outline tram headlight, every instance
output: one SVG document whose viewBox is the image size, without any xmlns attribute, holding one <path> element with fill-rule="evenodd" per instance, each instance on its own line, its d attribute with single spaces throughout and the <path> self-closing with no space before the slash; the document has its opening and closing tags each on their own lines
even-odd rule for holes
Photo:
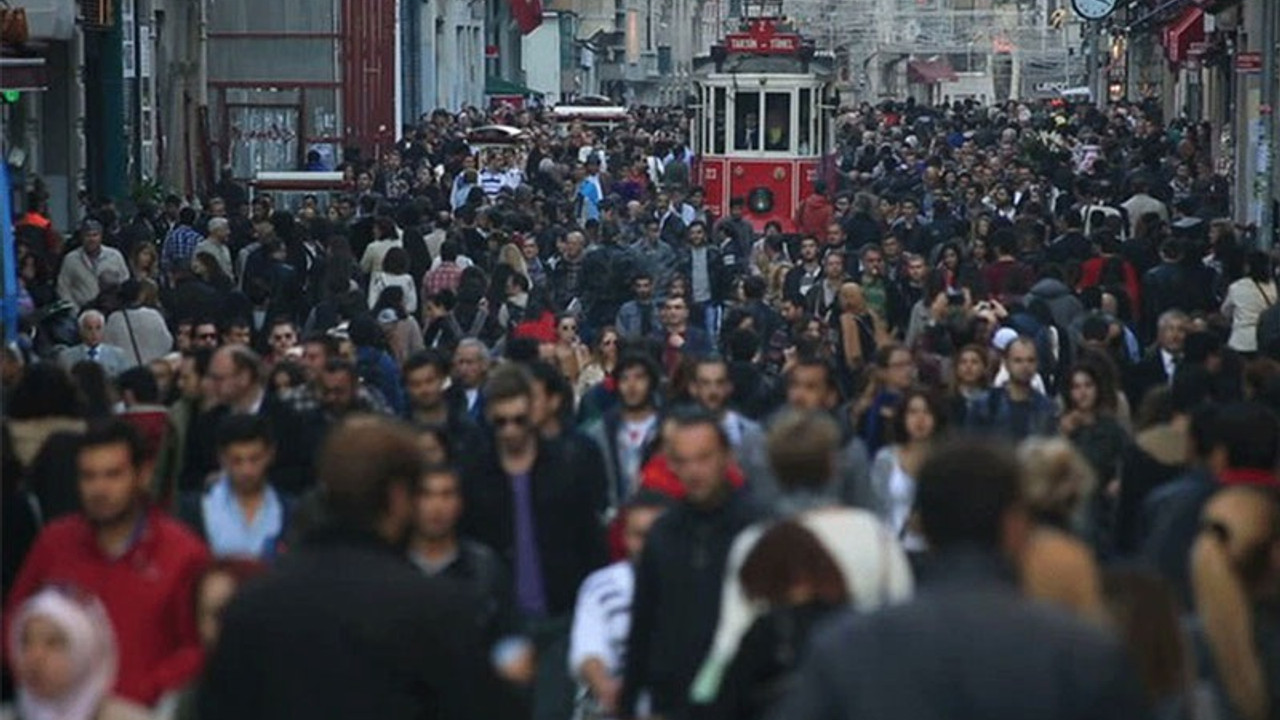
<svg viewBox="0 0 1280 720">
<path fill-rule="evenodd" d="M 773 192 L 767 188 L 759 187 L 754 189 L 749 193 L 747 202 L 751 211 L 757 214 L 766 214 L 772 210 L 775 202 L 775 198 Z"/>
</svg>

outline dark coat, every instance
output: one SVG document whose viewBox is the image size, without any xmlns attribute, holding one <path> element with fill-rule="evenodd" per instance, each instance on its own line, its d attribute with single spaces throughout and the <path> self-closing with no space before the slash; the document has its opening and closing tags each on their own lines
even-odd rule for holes
<svg viewBox="0 0 1280 720">
<path fill-rule="evenodd" d="M 818 630 L 791 692 L 770 717 L 778 719 L 833 720 L 859 718 L 892 718 L 896 720 L 943 720 L 951 718 L 982 718 L 986 720 L 1142 720 L 1151 717 L 1141 684 L 1131 668 L 1123 647 L 1110 635 L 1059 610 L 1022 598 L 1011 574 L 996 558 L 975 551 L 937 558 L 932 584 L 926 584 L 914 601 L 869 615 L 845 615 Z"/>
<path fill-rule="evenodd" d="M 270 574 L 242 589 L 223 614 L 221 639 L 207 666 L 198 708 L 202 720 L 247 720 L 290 717 L 323 718 L 465 718 L 490 716 L 484 708 L 494 694 L 487 691 L 487 650 L 466 592 L 451 583 L 425 578 L 402 555 L 376 537 L 355 531 L 331 529 L 313 535 Z"/>
<path fill-rule="evenodd" d="M 712 642 L 719 619 L 720 597 L 725 567 L 732 544 L 739 532 L 763 516 L 757 505 L 743 491 L 734 491 L 718 509 L 701 511 L 686 503 L 669 511 L 652 527 L 637 569 L 622 702 L 624 717 L 634 710 L 640 691 L 648 690 L 652 699 L 652 714 L 679 717 L 688 706 L 689 687 Z"/>
<path fill-rule="evenodd" d="M 707 250 L 707 272 L 710 285 L 711 301 L 718 303 L 725 300 L 730 289 L 731 277 L 719 248 L 709 244 L 705 246 Z M 678 250 L 677 271 L 688 279 L 688 286 L 690 294 L 689 303 L 693 304 L 692 293 L 693 283 L 692 274 L 693 270 L 692 247 L 687 245 Z"/>
<path fill-rule="evenodd" d="M 573 454 L 556 441 L 540 442 L 531 480 L 536 530 L 548 610 L 551 615 L 556 616 L 573 611 L 579 585 L 589 573 L 607 563 L 608 555 L 604 529 L 597 508 L 604 482 L 597 464 L 595 471 L 572 461 Z M 514 496 L 510 481 L 501 467 L 497 452 L 491 447 L 480 447 L 464 454 L 463 477 L 464 512 L 459 529 L 461 534 L 488 545 L 514 569 L 516 556 L 515 539 Z"/>
</svg>

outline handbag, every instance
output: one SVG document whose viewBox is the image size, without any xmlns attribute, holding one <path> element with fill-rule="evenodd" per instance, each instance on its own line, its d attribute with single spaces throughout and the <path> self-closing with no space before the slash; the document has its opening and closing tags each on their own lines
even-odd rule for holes
<svg viewBox="0 0 1280 720">
<path fill-rule="evenodd" d="M 0 44 L 9 45 L 23 45 L 29 40 L 29 28 L 25 8 L 19 7 L 13 8 L 7 0 L 0 0 Z"/>
</svg>

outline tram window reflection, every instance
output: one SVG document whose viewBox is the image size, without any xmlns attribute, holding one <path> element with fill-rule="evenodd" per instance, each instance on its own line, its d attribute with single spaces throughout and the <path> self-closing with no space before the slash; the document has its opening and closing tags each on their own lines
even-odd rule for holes
<svg viewBox="0 0 1280 720">
<path fill-rule="evenodd" d="M 765 143 L 765 149 L 772 151 L 790 151 L 791 109 L 791 93 L 767 93 L 766 98 Z"/>
<path fill-rule="evenodd" d="M 808 88 L 799 90 L 799 145 L 798 150 L 801 155 L 811 155 L 812 141 L 813 111 L 813 92 Z"/>
<path fill-rule="evenodd" d="M 727 109 L 726 90 L 722 88 L 714 88 L 714 109 L 712 137 L 714 155 L 725 155 L 726 137 L 726 115 Z"/>
<path fill-rule="evenodd" d="M 760 99 L 758 93 L 737 93 L 734 98 L 735 112 L 735 126 L 736 130 L 735 149 L 740 150 L 758 150 L 760 146 L 760 137 L 761 133 L 759 117 Z"/>
</svg>

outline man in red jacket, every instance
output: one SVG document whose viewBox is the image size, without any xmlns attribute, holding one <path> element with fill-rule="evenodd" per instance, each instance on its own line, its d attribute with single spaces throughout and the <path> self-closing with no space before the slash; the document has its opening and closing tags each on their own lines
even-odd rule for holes
<svg viewBox="0 0 1280 720">
<path fill-rule="evenodd" d="M 184 526 L 147 502 L 146 491 L 151 477 L 143 462 L 144 450 L 136 430 L 121 420 L 112 420 L 91 429 L 83 438 L 77 457 L 78 486 L 83 512 L 54 521 L 43 530 L 22 566 L 5 606 L 5 638 L 11 631 L 8 623 L 22 602 L 49 584 L 70 585 L 98 596 L 112 622 L 119 654 L 115 693 L 125 699 L 150 705 L 167 692 L 183 687 L 200 672 L 202 657 L 194 610 L 194 585 L 210 559 L 204 544 Z"/>
<path fill-rule="evenodd" d="M 815 180 L 813 184 L 814 192 L 803 200 L 797 210 L 794 218 L 797 228 L 797 232 L 803 236 L 822 237 L 834 217 L 834 207 L 831 202 L 826 196 L 826 183 L 822 180 Z"/>
</svg>

